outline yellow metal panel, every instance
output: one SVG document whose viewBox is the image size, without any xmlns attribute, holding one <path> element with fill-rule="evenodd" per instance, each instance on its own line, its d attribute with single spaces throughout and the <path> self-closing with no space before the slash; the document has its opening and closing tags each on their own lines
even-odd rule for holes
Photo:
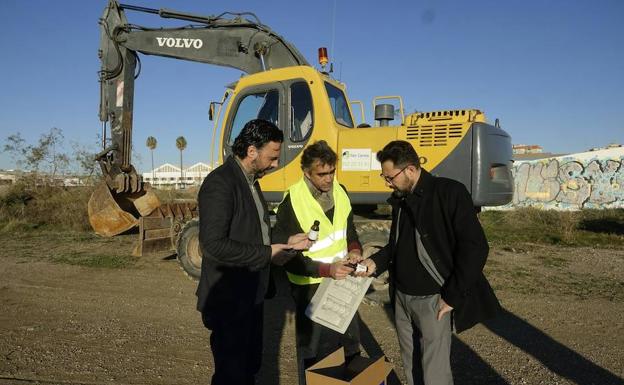
<svg viewBox="0 0 624 385">
<path fill-rule="evenodd" d="M 340 129 L 338 139 L 338 154 L 337 177 L 340 182 L 346 187 L 348 191 L 353 193 L 360 192 L 388 192 L 391 190 L 385 186 L 385 182 L 380 176 L 381 170 L 376 159 L 376 153 L 391 141 L 396 140 L 399 127 L 392 127 L 377 127 L 346 129 Z M 364 170 L 366 166 L 368 162 L 368 169 Z"/>
</svg>

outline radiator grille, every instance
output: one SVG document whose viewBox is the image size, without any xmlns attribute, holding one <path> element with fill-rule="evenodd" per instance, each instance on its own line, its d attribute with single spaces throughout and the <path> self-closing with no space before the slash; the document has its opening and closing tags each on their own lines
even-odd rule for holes
<svg viewBox="0 0 624 385">
<path fill-rule="evenodd" d="M 408 126 L 406 136 L 407 140 L 413 140 L 417 141 L 418 145 L 422 147 L 446 146 L 449 139 L 458 138 L 462 137 L 462 123 L 446 124 L 441 123 L 439 124 L 432 124 L 412 126 Z"/>
</svg>

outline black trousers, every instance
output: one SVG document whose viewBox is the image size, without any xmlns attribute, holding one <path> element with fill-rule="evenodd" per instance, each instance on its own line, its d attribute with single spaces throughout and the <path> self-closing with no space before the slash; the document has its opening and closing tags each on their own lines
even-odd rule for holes
<svg viewBox="0 0 624 385">
<path fill-rule="evenodd" d="M 312 321 L 305 313 L 307 307 L 311 299 L 319 286 L 319 284 L 305 285 L 298 285 L 290 283 L 291 293 L 295 302 L 296 308 L 295 324 L 296 332 L 296 341 L 298 361 L 298 367 L 300 384 L 305 384 L 304 373 L 306 368 L 314 364 L 339 348 L 344 347 L 346 357 L 354 356 L 360 353 L 359 316 L 357 311 L 344 334 L 341 334 L 333 330 Z"/>
<path fill-rule="evenodd" d="M 228 308 L 218 312 L 211 311 L 210 315 L 201 314 L 206 327 L 212 330 L 210 341 L 214 362 L 214 373 L 211 381 L 211 385 L 254 385 L 255 377 L 261 366 L 263 344 L 262 343 L 263 319 L 263 303 L 250 307 L 249 312 L 245 312 L 233 316 Z"/>
</svg>

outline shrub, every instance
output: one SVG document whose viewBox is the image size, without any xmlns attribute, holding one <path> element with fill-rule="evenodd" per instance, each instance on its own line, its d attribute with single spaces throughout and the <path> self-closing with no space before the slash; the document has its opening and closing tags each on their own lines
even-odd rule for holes
<svg viewBox="0 0 624 385">
<path fill-rule="evenodd" d="M 591 210 L 569 211 L 542 210 L 534 208 L 520 208 L 515 210 L 505 211 L 486 211 L 480 214 L 480 218 L 489 240 L 494 243 L 503 244 L 526 243 L 538 243 L 557 244 L 573 246 L 593 246 L 599 244 L 606 246 L 624 246 L 624 210 Z"/>
<path fill-rule="evenodd" d="M 0 221 L 3 225 L 4 232 L 18 227 L 22 230 L 44 226 L 49 226 L 61 230 L 75 230 L 82 231 L 90 229 L 87 212 L 87 202 L 93 190 L 93 187 L 69 187 L 39 186 L 35 188 L 31 184 L 19 183 L 12 186 L 0 199 Z"/>
</svg>

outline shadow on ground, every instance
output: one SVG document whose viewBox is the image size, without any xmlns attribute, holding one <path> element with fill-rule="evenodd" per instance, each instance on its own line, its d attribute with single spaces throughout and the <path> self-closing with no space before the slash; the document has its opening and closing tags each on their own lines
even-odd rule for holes
<svg viewBox="0 0 624 385">
<path fill-rule="evenodd" d="M 575 351 L 555 340 L 534 326 L 510 312 L 505 310 L 498 318 L 485 322 L 484 326 L 490 331 L 539 361 L 551 371 L 561 377 L 578 384 L 615 385 L 624 383 L 623 379 L 587 359 Z M 265 351 L 262 375 L 260 385 L 280 384 L 279 364 L 281 336 L 285 321 L 286 313 L 294 311 L 294 306 L 283 282 L 278 287 L 278 298 L 268 302 L 266 312 L 277 312 L 281 317 L 270 317 L 280 321 L 265 326 Z M 453 370 L 455 385 L 481 384 L 502 385 L 510 384 L 499 373 L 466 344 L 454 335 L 452 343 L 451 363 Z M 361 320 L 360 329 L 362 346 L 369 357 L 378 357 L 385 354 L 379 343 L 367 325 Z M 376 304 L 381 307 L 390 321 L 394 318 L 386 293 L 381 292 L 367 297 L 370 304 Z M 401 384 L 395 372 L 388 380 L 388 385 Z M 296 384 L 296 377 L 293 372 L 292 383 Z"/>
<path fill-rule="evenodd" d="M 579 384 L 613 385 L 624 384 L 624 379 L 597 365 L 573 350 L 555 340 L 532 325 L 509 311 L 505 311 L 501 316 L 484 324 L 489 330 L 538 360 L 551 371 L 562 377 Z"/>
<path fill-rule="evenodd" d="M 602 233 L 620 235 L 624 235 L 624 224 L 621 220 L 613 219 L 587 219 L 589 220 L 584 220 L 579 224 L 579 228 L 586 231 L 597 233 Z"/>
</svg>

